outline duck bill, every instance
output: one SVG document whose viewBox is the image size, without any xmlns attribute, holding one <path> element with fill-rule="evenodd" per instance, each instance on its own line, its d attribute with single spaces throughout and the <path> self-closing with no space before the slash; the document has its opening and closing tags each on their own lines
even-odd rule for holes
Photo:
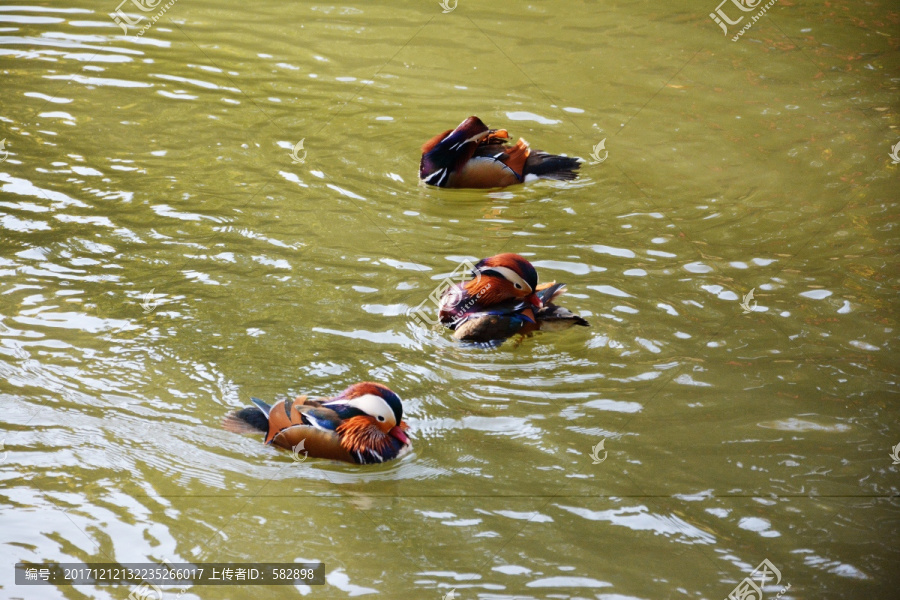
<svg viewBox="0 0 900 600">
<path fill-rule="evenodd" d="M 499 139 L 508 140 L 509 136 L 508 131 L 504 129 L 496 129 L 488 131 L 488 136 L 491 138 L 495 138 Z"/>
<path fill-rule="evenodd" d="M 543 307 L 543 304 L 540 298 L 534 293 L 533 293 L 525 299 L 534 307 L 539 309 Z"/>
<path fill-rule="evenodd" d="M 398 440 L 405 445 L 409 445 L 410 441 L 405 433 L 399 426 L 395 426 L 389 431 L 389 435 L 393 437 Z"/>
</svg>

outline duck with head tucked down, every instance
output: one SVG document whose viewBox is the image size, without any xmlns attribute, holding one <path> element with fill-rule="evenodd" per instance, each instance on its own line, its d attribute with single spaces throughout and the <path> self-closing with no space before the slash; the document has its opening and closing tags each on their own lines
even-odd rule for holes
<svg viewBox="0 0 900 600">
<path fill-rule="evenodd" d="M 226 416 L 223 422 L 224 429 L 238 433 L 266 433 L 264 443 L 295 451 L 300 448 L 311 457 L 332 459 L 359 464 L 381 463 L 402 456 L 411 450 L 411 443 L 406 434 L 408 427 L 404 420 L 401 399 L 385 385 L 371 382 L 362 382 L 352 385 L 336 396 L 316 401 L 301 396 L 293 400 L 281 400 L 270 406 L 262 400 L 251 398 L 255 406 L 233 411 Z"/>
<path fill-rule="evenodd" d="M 506 129 L 489 129 L 477 116 L 471 116 L 454 129 L 437 135 L 423 145 L 419 176 L 424 183 L 438 187 L 453 188 L 498 188 L 542 178 L 561 180 L 575 179 L 580 165 L 579 159 L 532 150 L 527 142 L 521 138 L 513 145 Z"/>
<path fill-rule="evenodd" d="M 518 254 L 505 253 L 483 259 L 476 264 L 469 281 L 449 287 L 441 297 L 439 317 L 442 324 L 454 331 L 454 337 L 462 341 L 482 343 L 498 343 L 516 334 L 526 335 L 536 331 L 559 331 L 576 325 L 589 326 L 587 320 L 552 302 L 565 291 L 565 285 L 554 282 L 539 285 L 537 272 L 530 262 Z"/>
</svg>

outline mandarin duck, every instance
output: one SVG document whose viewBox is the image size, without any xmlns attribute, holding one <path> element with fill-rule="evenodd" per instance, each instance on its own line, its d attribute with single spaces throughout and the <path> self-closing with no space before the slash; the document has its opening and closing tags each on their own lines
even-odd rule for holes
<svg viewBox="0 0 900 600">
<path fill-rule="evenodd" d="M 509 142 L 509 134 L 505 129 L 491 130 L 477 116 L 470 116 L 453 130 L 448 130 L 434 137 L 423 145 L 419 176 L 424 183 L 438 187 L 457 188 L 499 188 L 540 178 L 563 180 L 576 179 L 580 159 L 554 155 L 531 149 L 526 141 L 521 138 L 512 146 Z"/>
<path fill-rule="evenodd" d="M 224 429 L 238 433 L 265 433 L 264 443 L 297 452 L 304 451 L 311 457 L 333 459 L 359 464 L 381 463 L 405 455 L 411 448 L 411 443 L 405 432 L 409 427 L 402 421 L 403 411 L 400 397 L 380 383 L 364 382 L 352 385 L 335 397 L 310 401 L 305 395 L 292 400 L 281 400 L 270 406 L 262 400 L 252 398 L 254 406 L 233 411 L 226 416 L 223 422 Z"/>
<path fill-rule="evenodd" d="M 532 264 L 520 255 L 511 252 L 486 258 L 477 263 L 472 271 L 473 279 L 448 288 L 441 297 L 439 317 L 442 324 L 454 331 L 454 335 L 458 340 L 482 343 L 498 343 L 516 334 L 526 335 L 536 331 L 556 331 L 566 329 L 575 325 L 588 326 L 588 321 L 564 308 L 553 304 L 553 300 L 565 292 L 565 285 L 554 282 L 538 285 L 538 275 Z"/>
</svg>

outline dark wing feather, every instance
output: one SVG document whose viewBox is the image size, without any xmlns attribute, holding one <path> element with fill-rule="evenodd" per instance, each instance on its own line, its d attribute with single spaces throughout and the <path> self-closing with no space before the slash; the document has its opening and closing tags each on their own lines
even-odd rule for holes
<svg viewBox="0 0 900 600">
<path fill-rule="evenodd" d="M 552 304 L 554 300 L 565 292 L 565 284 L 552 282 L 538 287 L 536 292 L 543 304 L 542 308 L 538 309 L 535 314 L 541 330 L 557 330 L 566 329 L 574 325 L 585 326 L 590 325 L 586 320 L 565 308 Z"/>
<path fill-rule="evenodd" d="M 580 163 L 579 159 L 556 155 L 540 151 L 532 151 L 525 162 L 523 175 L 534 175 L 538 177 L 560 180 L 572 180 L 578 177 L 577 171 L 580 167 Z"/>
</svg>

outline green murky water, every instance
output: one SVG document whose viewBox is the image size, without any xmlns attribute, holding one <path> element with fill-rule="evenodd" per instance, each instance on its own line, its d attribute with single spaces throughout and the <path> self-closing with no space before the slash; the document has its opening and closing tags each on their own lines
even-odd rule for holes
<svg viewBox="0 0 900 600">
<path fill-rule="evenodd" d="M 15 561 L 325 562 L 326 587 L 193 587 L 179 598 L 441 598 L 454 589 L 458 599 L 594 599 L 723 598 L 765 558 L 782 573 L 765 598 L 824 598 L 887 598 L 899 586 L 900 470 L 888 456 L 900 437 L 897 385 L 897 170 L 888 153 L 898 140 L 899 12 L 890 2 L 778 2 L 734 43 L 709 19 L 716 2 L 460 3 L 446 14 L 437 1 L 339 4 L 179 0 L 138 39 L 112 23 L 115 0 L 0 6 L 0 134 L 8 154 L 0 166 L 0 458 L 0 594 L 5 598 L 126 598 L 128 587 L 18 587 L 11 580 Z M 398 463 L 366 468 L 292 458 L 219 428 L 221 416 L 255 396 L 327 395 L 363 378 L 386 382 L 404 398 L 416 450 Z M 461 347 L 409 315 L 459 262 L 503 251 L 529 256 L 543 279 L 569 283 L 565 305 L 590 319 L 592 327 L 539 336 L 492 351 Z M 609 156 L 572 183 L 546 182 L 500 191 L 439 191 L 416 184 L 419 144 L 471 114 L 549 151 L 586 157 L 602 139 Z M 606 459 L 595 465 L 589 453 L 603 439 Z"/>
</svg>

